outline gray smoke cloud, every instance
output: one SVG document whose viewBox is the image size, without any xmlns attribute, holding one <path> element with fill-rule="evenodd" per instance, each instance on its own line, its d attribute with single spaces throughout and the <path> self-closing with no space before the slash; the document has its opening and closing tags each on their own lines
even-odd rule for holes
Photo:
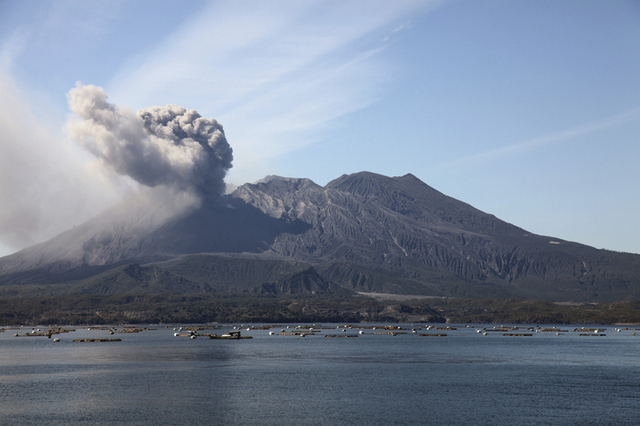
<svg viewBox="0 0 640 426">
<path fill-rule="evenodd" d="M 108 97 L 103 88 L 92 85 L 83 85 L 79 82 L 67 95 L 70 109 L 82 119 L 69 121 L 66 127 L 69 136 L 119 174 L 128 176 L 143 185 L 150 187 L 162 186 L 191 192 L 209 198 L 221 195 L 225 188 L 224 177 L 232 165 L 233 155 L 221 125 L 216 120 L 202 117 L 197 111 L 174 105 L 158 106 L 139 110 L 137 114 L 127 108 L 120 108 L 106 101 Z"/>
</svg>

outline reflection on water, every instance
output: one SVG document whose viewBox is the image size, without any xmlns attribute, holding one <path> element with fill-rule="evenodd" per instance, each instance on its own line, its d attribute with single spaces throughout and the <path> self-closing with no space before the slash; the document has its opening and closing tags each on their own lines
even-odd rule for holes
<svg viewBox="0 0 640 426">
<path fill-rule="evenodd" d="M 247 332 L 254 339 L 233 341 L 174 337 L 172 328 L 159 327 L 139 333 L 121 334 L 122 342 L 72 343 L 73 338 L 107 337 L 107 331 L 80 330 L 60 336 L 61 343 L 41 337 L 13 337 L 11 332 L 0 333 L 0 424 L 113 424 L 118 423 L 147 424 L 467 424 L 635 424 L 640 412 L 637 385 L 640 381 L 639 336 L 615 332 L 612 328 L 602 337 L 581 337 L 576 333 L 541 333 L 528 337 L 506 337 L 499 333 L 480 334 L 462 326 L 443 337 L 420 337 L 415 334 L 397 335 L 373 335 L 369 330 L 356 338 L 329 339 L 318 336 L 271 336 L 264 329 Z M 325 329 L 321 334 L 336 333 Z"/>
</svg>

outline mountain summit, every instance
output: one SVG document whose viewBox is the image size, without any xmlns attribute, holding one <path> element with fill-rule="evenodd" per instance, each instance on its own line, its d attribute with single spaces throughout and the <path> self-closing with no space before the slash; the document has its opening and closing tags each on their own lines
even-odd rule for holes
<svg viewBox="0 0 640 426">
<path fill-rule="evenodd" d="M 120 213 L 107 213 L 39 245 L 0 259 L 0 294 L 50 293 L 207 292 L 302 293 L 369 292 L 458 297 L 514 297 L 563 301 L 601 301 L 640 298 L 640 255 L 606 251 L 550 237 L 535 235 L 441 193 L 409 174 L 397 178 L 364 172 L 341 176 L 322 187 L 309 180 L 271 176 L 253 184 L 242 185 L 221 201 L 205 203 L 176 215 L 156 213 L 148 222 L 120 207 Z"/>
</svg>

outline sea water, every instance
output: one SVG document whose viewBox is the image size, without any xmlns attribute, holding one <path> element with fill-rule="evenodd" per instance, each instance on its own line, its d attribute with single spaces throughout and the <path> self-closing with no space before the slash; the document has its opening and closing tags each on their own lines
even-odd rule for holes
<svg viewBox="0 0 640 426">
<path fill-rule="evenodd" d="M 435 330 L 411 332 L 412 324 L 400 325 L 408 334 L 374 334 L 375 329 L 357 330 L 323 324 L 324 330 L 310 337 L 278 335 L 284 326 L 269 330 L 241 331 L 252 339 L 233 340 L 175 337 L 173 327 L 155 326 L 140 333 L 109 334 L 106 330 L 79 329 L 59 335 L 60 343 L 44 337 L 13 337 L 14 333 L 24 334 L 25 330 L 8 330 L 0 334 L 0 425 L 136 424 L 207 425 L 415 425 L 421 424 L 562 425 L 638 424 L 640 417 L 640 333 L 629 330 L 616 331 L 612 325 L 598 335 L 571 331 L 577 326 L 557 326 L 569 332 L 535 332 L 530 336 L 505 336 L 503 332 L 476 332 L 493 325 L 455 326 L 456 330 L 436 331 L 447 336 L 418 336 Z M 73 343 L 73 339 L 121 337 L 121 342 Z M 203 332 L 221 334 L 231 327 Z M 349 338 L 328 338 L 324 335 L 357 336 Z"/>
</svg>

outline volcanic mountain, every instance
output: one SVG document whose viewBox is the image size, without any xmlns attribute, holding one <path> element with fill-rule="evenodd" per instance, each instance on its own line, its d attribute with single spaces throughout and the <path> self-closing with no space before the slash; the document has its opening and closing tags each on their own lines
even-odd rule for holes
<svg viewBox="0 0 640 426">
<path fill-rule="evenodd" d="M 156 210 L 149 221 L 149 213 L 134 213 L 124 205 L 43 243 L 0 259 L 0 295 L 163 293 L 343 294 L 365 292 L 455 297 L 512 297 L 561 301 L 606 301 L 640 298 L 640 255 L 599 250 L 585 245 L 531 233 L 438 192 L 410 174 L 398 178 L 363 172 L 337 178 L 323 187 L 309 180 L 271 176 L 253 184 L 245 184 L 223 198 L 204 202 L 198 207 L 173 216 Z"/>
</svg>

